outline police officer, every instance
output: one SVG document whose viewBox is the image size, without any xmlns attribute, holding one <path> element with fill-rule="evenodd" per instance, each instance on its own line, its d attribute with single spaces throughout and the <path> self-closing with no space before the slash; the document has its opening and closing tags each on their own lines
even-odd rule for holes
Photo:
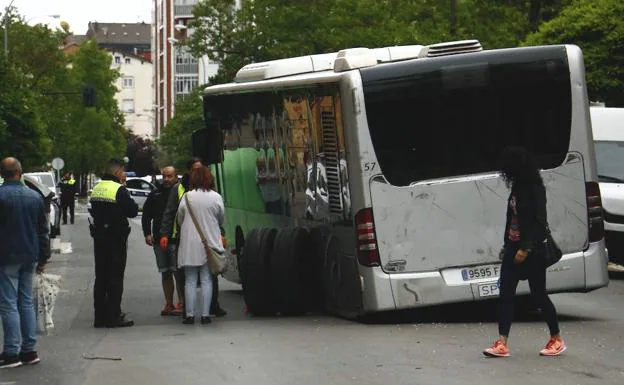
<svg viewBox="0 0 624 385">
<path fill-rule="evenodd" d="M 107 171 L 100 182 L 94 186 L 90 199 L 91 205 L 90 213 L 94 221 L 90 226 L 91 234 L 94 239 L 95 271 L 94 299 L 95 315 L 94 327 L 124 327 L 133 326 L 134 322 L 126 317 L 121 311 L 121 303 L 123 291 L 123 283 L 127 257 L 127 241 L 130 230 L 127 218 L 135 218 L 138 214 L 138 205 L 131 197 L 127 189 L 120 183 L 124 173 L 123 162 L 114 159 L 109 161 Z"/>
<path fill-rule="evenodd" d="M 67 223 L 67 213 L 68 207 L 70 212 L 70 223 L 74 224 L 75 195 L 76 193 L 76 180 L 72 177 L 71 172 L 67 172 L 64 176 L 59 185 L 61 192 L 61 204 L 63 224 L 66 225 Z"/>
</svg>

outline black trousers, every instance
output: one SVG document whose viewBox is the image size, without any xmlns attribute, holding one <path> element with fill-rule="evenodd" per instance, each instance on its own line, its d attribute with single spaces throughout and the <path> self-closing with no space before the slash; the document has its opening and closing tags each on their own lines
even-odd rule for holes
<svg viewBox="0 0 624 385">
<path fill-rule="evenodd" d="M 74 220 L 75 202 L 73 198 L 71 201 L 61 201 L 61 205 L 62 215 L 63 224 L 67 224 L 67 211 L 69 207 L 70 214 L 70 218 L 71 224 L 74 224 Z"/>
<path fill-rule="evenodd" d="M 121 304 L 123 292 L 123 284 L 127 258 L 127 234 L 120 234 L 102 230 L 96 230 L 94 236 L 95 273 L 94 296 L 95 320 L 105 322 L 114 320 L 121 316 Z"/>
<path fill-rule="evenodd" d="M 514 316 L 514 299 L 519 281 L 524 279 L 528 279 L 531 295 L 535 305 L 540 308 L 549 328 L 551 336 L 560 333 L 556 310 L 552 302 L 546 292 L 546 268 L 543 263 L 543 244 L 536 247 L 522 264 L 514 264 L 513 259 L 519 247 L 517 244 L 509 243 L 506 247 L 501 268 L 500 283 L 499 335 L 508 337 Z"/>
</svg>

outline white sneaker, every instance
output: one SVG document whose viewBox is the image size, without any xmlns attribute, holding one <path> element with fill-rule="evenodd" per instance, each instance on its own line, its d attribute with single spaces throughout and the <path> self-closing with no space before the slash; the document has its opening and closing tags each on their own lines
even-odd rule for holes
<svg viewBox="0 0 624 385">
<path fill-rule="evenodd" d="M 611 272 L 620 273 L 624 273 L 624 265 L 618 264 L 614 262 L 608 262 L 608 271 Z"/>
</svg>

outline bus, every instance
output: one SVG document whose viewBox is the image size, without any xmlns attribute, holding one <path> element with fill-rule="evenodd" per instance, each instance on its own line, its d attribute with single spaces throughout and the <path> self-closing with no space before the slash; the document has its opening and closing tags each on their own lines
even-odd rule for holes
<svg viewBox="0 0 624 385">
<path fill-rule="evenodd" d="M 485 50 L 477 40 L 436 44 L 346 49 L 336 53 L 305 56 L 251 64 L 241 67 L 232 83 L 206 87 L 203 97 L 206 128 L 194 134 L 193 151 L 209 159 L 226 206 L 225 235 L 237 265 L 225 278 L 241 283 L 248 312 L 259 316 L 304 314 L 309 311 L 324 311 L 350 318 L 378 312 L 497 298 L 508 189 L 498 173 L 497 158 L 506 145 L 525 146 L 536 155 L 547 190 L 549 223 L 555 240 L 565 253 L 562 260 L 547 270 L 547 289 L 550 293 L 590 291 L 608 285 L 603 218 L 590 119 L 582 52 L 577 46 L 565 45 Z M 530 292 L 524 281 L 517 288 L 521 296 Z"/>
</svg>

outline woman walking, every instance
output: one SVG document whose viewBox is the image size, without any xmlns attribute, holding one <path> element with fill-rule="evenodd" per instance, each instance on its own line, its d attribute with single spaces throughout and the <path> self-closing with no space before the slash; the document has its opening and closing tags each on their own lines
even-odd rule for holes
<svg viewBox="0 0 624 385">
<path fill-rule="evenodd" d="M 177 215 L 177 219 L 181 230 L 178 257 L 178 266 L 184 268 L 185 276 L 185 297 L 186 313 L 183 320 L 183 324 L 194 324 L 195 318 L 197 283 L 198 276 L 201 283 L 202 304 L 201 323 L 206 325 L 212 321 L 209 316 L 212 294 L 212 278 L 208 263 L 206 254 L 199 231 L 201 231 L 209 246 L 217 253 L 224 253 L 220 229 L 223 222 L 224 212 L 224 205 L 222 197 L 214 190 L 214 179 L 210 171 L 206 166 L 191 169 L 189 187 L 190 191 L 186 193 L 180 204 Z"/>
<path fill-rule="evenodd" d="M 566 351 L 566 346 L 560 335 L 556 310 L 546 292 L 546 266 L 544 257 L 547 219 L 546 204 L 546 191 L 535 160 L 526 149 L 518 147 L 507 147 L 502 153 L 502 175 L 511 192 L 508 200 L 502 264 L 499 284 L 500 290 L 499 338 L 491 347 L 484 350 L 485 355 L 491 357 L 509 357 L 508 338 L 514 314 L 514 298 L 519 280 L 528 279 L 531 293 L 536 305 L 541 309 L 549 328 L 551 337 L 545 348 L 540 351 L 541 356 L 556 356 Z"/>
</svg>

